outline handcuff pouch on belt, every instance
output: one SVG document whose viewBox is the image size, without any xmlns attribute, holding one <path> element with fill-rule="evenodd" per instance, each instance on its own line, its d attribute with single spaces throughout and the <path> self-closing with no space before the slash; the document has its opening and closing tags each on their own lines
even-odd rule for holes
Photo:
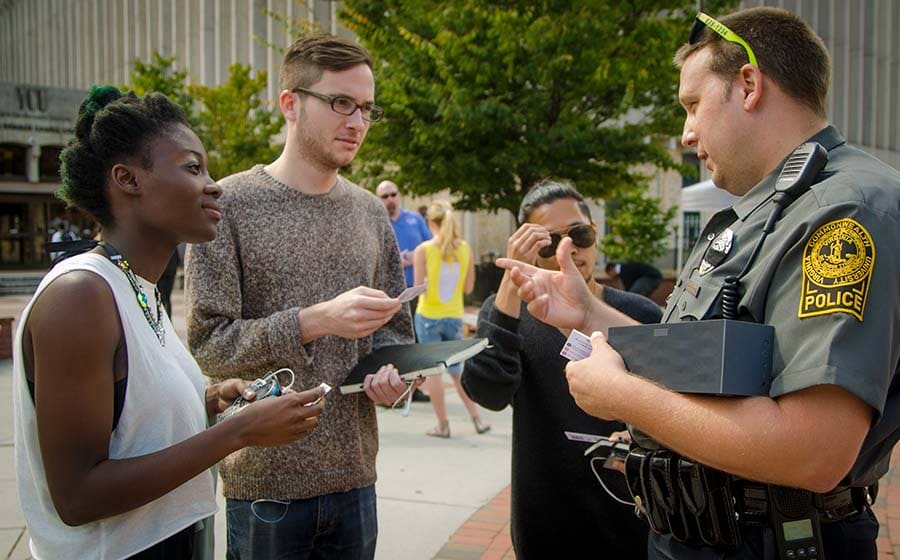
<svg viewBox="0 0 900 560">
<path fill-rule="evenodd" d="M 634 447 L 626 458 L 625 463 L 626 479 L 631 493 L 634 500 L 637 513 L 646 519 L 652 530 L 657 533 L 663 534 L 669 532 L 668 520 L 661 508 L 656 502 L 651 489 L 649 473 L 651 456 L 653 452 Z"/>
<path fill-rule="evenodd" d="M 696 542 L 699 537 L 699 532 L 696 516 L 687 509 L 687 503 L 683 500 L 678 473 L 678 464 L 679 456 L 666 450 L 655 451 L 650 459 L 650 483 L 654 498 L 660 505 L 667 518 L 670 531 L 675 539 L 681 542 Z"/>
<path fill-rule="evenodd" d="M 737 526 L 736 501 L 732 491 L 731 476 L 721 471 L 707 467 L 680 456 L 678 460 L 679 488 L 687 509 L 693 516 L 698 527 L 699 537 L 704 544 L 720 548 L 737 548 L 740 544 L 740 533 Z"/>
<path fill-rule="evenodd" d="M 740 534 L 737 527 L 736 503 L 731 488 L 730 475 L 690 461 L 666 449 L 650 450 L 634 447 L 626 459 L 626 477 L 639 514 L 646 518 L 652 530 L 660 534 L 672 534 L 673 538 L 681 542 L 693 544 L 703 544 L 725 549 L 736 549 L 740 544 Z"/>
</svg>

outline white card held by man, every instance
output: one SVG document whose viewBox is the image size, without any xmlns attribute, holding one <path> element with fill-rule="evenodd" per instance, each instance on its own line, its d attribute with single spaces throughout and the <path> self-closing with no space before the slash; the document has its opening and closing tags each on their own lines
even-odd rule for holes
<svg viewBox="0 0 900 560">
<path fill-rule="evenodd" d="M 403 292 L 401 292 L 397 298 L 401 304 L 412 300 L 417 297 L 426 290 L 427 286 L 427 282 L 422 284 L 406 288 Z"/>
</svg>

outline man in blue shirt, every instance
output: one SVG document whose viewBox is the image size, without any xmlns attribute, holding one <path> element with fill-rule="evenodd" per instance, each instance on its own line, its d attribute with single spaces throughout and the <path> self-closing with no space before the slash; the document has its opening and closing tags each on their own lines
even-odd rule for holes
<svg viewBox="0 0 900 560">
<path fill-rule="evenodd" d="M 413 252 L 418 245 L 432 237 L 425 221 L 420 214 L 402 209 L 402 196 L 396 184 L 388 179 L 380 183 L 376 189 L 376 193 L 389 214 L 391 224 L 396 235 L 401 255 L 401 262 L 403 266 L 407 286 L 413 286 Z M 415 299 L 411 303 L 411 312 L 415 314 Z"/>
</svg>

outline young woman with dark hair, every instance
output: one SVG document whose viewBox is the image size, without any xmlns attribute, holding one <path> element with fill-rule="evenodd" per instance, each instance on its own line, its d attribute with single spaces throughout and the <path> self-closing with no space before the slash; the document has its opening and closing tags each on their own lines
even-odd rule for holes
<svg viewBox="0 0 900 560">
<path fill-rule="evenodd" d="M 274 446 L 300 439 L 316 426 L 323 404 L 308 405 L 322 394 L 320 389 L 261 400 L 207 430 L 207 420 L 239 397 L 254 398 L 245 381 L 235 379 L 207 386 L 198 366 L 177 337 L 155 286 L 178 242 L 200 243 L 214 239 L 221 213 L 216 201 L 222 191 L 208 175 L 206 151 L 187 123 L 181 110 L 163 95 L 150 94 L 141 99 L 110 86 L 94 87 L 81 107 L 73 140 L 62 154 L 62 199 L 95 218 L 103 227 L 103 240 L 96 248 L 58 263 L 46 276 L 20 318 L 14 353 L 15 452 L 20 501 L 31 538 L 31 554 L 37 558 L 191 558 L 195 524 L 216 511 L 211 465 L 246 446 Z"/>
</svg>

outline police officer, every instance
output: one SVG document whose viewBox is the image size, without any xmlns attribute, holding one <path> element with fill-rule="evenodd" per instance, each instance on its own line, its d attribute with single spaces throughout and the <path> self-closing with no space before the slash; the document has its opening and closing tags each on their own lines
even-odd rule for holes
<svg viewBox="0 0 900 560">
<path fill-rule="evenodd" d="M 900 173 L 849 145 L 825 119 L 825 101 L 829 85 L 830 61 L 825 46 L 805 22 L 785 10 L 755 7 L 717 20 L 700 13 L 695 31 L 674 58 L 681 69 L 679 99 L 687 113 L 681 143 L 696 149 L 718 187 L 743 198 L 733 207 L 714 216 L 691 255 L 663 315 L 666 323 L 721 318 L 723 281 L 751 263 L 737 288 L 737 319 L 774 325 L 773 376 L 769 396 L 739 398 L 675 393 L 628 372 L 620 356 L 604 340 L 605 327 L 633 323 L 589 294 L 569 258 L 571 240 L 565 239 L 558 248 L 559 272 L 545 271 L 500 258 L 499 266 L 509 269 L 532 315 L 556 326 L 595 332 L 592 356 L 567 367 L 570 390 L 580 407 L 599 418 L 622 420 L 680 457 L 687 457 L 716 473 L 729 473 L 737 517 L 738 541 L 722 547 L 664 529 L 650 537 L 650 558 L 823 558 L 876 558 L 877 521 L 868 506 L 878 479 L 887 471 L 890 452 L 900 432 L 900 403 L 896 383 L 900 342 Z M 809 189 L 788 205 L 754 261 L 749 257 L 774 206 L 775 184 L 785 160 L 798 145 L 814 140 L 827 150 L 828 162 Z M 805 523 L 782 526 L 772 521 L 771 497 L 782 490 L 810 496 L 817 524 L 817 546 L 784 550 L 813 532 Z"/>
</svg>

